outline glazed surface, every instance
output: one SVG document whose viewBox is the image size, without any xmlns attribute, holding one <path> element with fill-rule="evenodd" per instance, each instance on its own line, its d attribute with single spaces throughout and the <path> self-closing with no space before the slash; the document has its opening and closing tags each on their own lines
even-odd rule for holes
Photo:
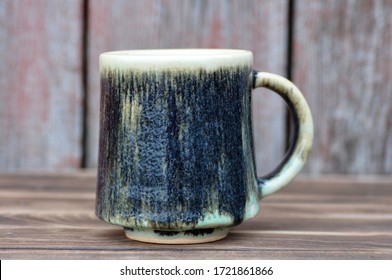
<svg viewBox="0 0 392 280">
<path fill-rule="evenodd" d="M 236 225 L 258 213 L 258 196 L 253 154 L 251 127 L 251 105 L 252 71 L 249 65 L 241 66 L 235 65 L 209 70 L 198 68 L 186 71 L 171 69 L 166 70 L 136 71 L 129 69 L 105 67 L 101 70 L 101 108 L 98 180 L 96 213 L 98 217 L 107 222 L 131 228 L 148 228 L 164 230 L 186 230 L 196 228 L 224 227 Z"/>
<path fill-rule="evenodd" d="M 107 71 L 104 69 L 117 69 L 126 71 L 132 69 L 133 72 L 140 71 L 148 72 L 152 70 L 165 71 L 168 69 L 173 70 L 196 70 L 201 68 L 208 71 L 212 71 L 217 70 L 223 67 L 244 67 L 252 65 L 253 61 L 253 55 L 250 51 L 231 49 L 152 49 L 148 50 L 130 50 L 107 52 L 100 55 L 100 67 L 101 73 Z"/>
</svg>

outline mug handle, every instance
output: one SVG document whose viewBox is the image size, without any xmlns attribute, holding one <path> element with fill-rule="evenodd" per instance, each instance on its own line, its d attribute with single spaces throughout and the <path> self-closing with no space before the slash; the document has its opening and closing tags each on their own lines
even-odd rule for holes
<svg viewBox="0 0 392 280">
<path fill-rule="evenodd" d="M 255 72 L 253 88 L 263 87 L 271 90 L 280 95 L 285 101 L 288 107 L 294 122 L 294 130 L 293 138 L 286 154 L 282 162 L 270 173 L 262 177 L 257 179 L 259 195 L 260 199 L 264 197 L 272 194 L 286 186 L 302 169 L 308 157 L 312 147 L 313 137 L 313 122 L 311 113 L 307 103 L 304 97 L 297 87 L 287 79 L 277 75 L 264 72 Z"/>
</svg>

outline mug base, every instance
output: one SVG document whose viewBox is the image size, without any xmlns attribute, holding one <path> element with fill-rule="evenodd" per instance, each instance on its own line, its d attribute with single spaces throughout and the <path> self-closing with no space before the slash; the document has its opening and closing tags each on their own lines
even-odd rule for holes
<svg viewBox="0 0 392 280">
<path fill-rule="evenodd" d="M 204 243 L 216 241 L 224 238 L 227 236 L 229 229 L 227 228 L 216 228 L 196 229 L 184 231 L 175 231 L 153 230 L 141 230 L 133 228 L 124 228 L 125 234 L 127 238 L 134 240 L 148 243 L 165 244 L 191 244 Z"/>
</svg>

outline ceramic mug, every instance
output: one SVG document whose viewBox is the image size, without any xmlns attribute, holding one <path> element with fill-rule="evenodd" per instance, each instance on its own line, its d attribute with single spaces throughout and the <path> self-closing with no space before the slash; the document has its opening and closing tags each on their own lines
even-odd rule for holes
<svg viewBox="0 0 392 280">
<path fill-rule="evenodd" d="M 103 221 L 123 227 L 128 238 L 151 243 L 199 243 L 217 240 L 226 237 L 229 229 L 254 216 L 259 212 L 259 200 L 281 189 L 301 170 L 311 149 L 313 136 L 313 124 L 311 114 L 305 99 L 296 86 L 284 78 L 277 75 L 254 71 L 252 67 L 253 56 L 250 51 L 223 49 L 172 49 L 168 50 L 141 50 L 108 52 L 100 55 L 101 94 L 99 155 L 96 214 Z M 286 101 L 294 121 L 294 138 L 284 159 L 274 172 L 257 179 L 252 141 L 251 90 L 257 87 L 264 87 L 275 91 Z"/>
</svg>

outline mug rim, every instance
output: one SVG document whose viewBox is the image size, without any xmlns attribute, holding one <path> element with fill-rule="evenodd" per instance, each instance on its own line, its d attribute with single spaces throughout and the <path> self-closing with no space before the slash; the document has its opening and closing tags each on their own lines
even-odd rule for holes
<svg viewBox="0 0 392 280">
<path fill-rule="evenodd" d="M 178 49 L 146 49 L 124 50 L 112 51 L 101 53 L 99 59 L 100 70 L 108 68 L 117 68 L 137 69 L 144 70 L 153 68 L 156 69 L 193 68 L 203 68 L 209 70 L 229 66 L 252 66 L 253 60 L 253 55 L 251 51 L 240 49 L 199 48 L 180 48 Z"/>
<path fill-rule="evenodd" d="M 172 57 L 185 56 L 199 56 L 203 57 L 208 56 L 208 57 L 213 56 L 240 55 L 252 53 L 250 51 L 241 49 L 230 49 L 208 48 L 174 48 L 172 49 L 141 49 L 125 50 L 121 50 L 104 52 L 100 55 L 128 56 L 151 56 L 155 57 L 166 56 Z"/>
</svg>

